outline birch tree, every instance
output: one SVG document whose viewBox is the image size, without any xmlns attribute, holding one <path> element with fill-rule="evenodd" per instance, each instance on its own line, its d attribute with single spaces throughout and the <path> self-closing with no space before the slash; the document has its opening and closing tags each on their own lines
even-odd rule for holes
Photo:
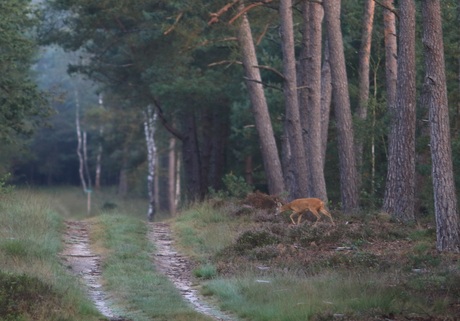
<svg viewBox="0 0 460 321">
<path fill-rule="evenodd" d="M 148 206 L 147 217 L 149 221 L 153 221 L 156 210 L 155 197 L 155 177 L 156 161 L 156 157 L 155 128 L 156 118 L 157 116 L 152 106 L 148 105 L 144 112 L 144 130 L 146 143 L 147 153 L 147 163 L 148 167 L 147 180 L 147 186 L 149 203 Z"/>
</svg>

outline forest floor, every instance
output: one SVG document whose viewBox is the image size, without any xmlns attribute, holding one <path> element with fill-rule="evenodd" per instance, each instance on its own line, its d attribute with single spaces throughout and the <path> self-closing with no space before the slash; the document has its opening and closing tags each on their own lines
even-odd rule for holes
<svg viewBox="0 0 460 321">
<path fill-rule="evenodd" d="M 434 249 L 435 229 L 431 222 L 419 222 L 413 226 L 406 226 L 393 221 L 385 214 L 361 216 L 345 216 L 338 213 L 334 216 L 335 226 L 326 221 L 312 227 L 312 217 L 305 217 L 305 225 L 291 226 L 288 215 L 274 217 L 265 205 L 263 196 L 257 194 L 228 214 L 229 219 L 247 217 L 250 223 L 242 224 L 238 229 L 239 236 L 232 243 L 212 259 L 220 276 L 238 276 L 251 266 L 256 270 L 264 267 L 281 274 L 291 271 L 304 271 L 305 275 L 314 275 L 322 270 L 347 271 L 351 273 L 375 274 L 392 282 L 388 287 L 402 290 L 408 298 L 412 297 L 422 300 L 428 309 L 419 313 L 405 312 L 373 315 L 358 320 L 410 320 L 425 321 L 458 320 L 455 316 L 460 315 L 460 272 L 460 254 L 441 254 Z M 200 294 L 200 285 L 192 274 L 195 263 L 179 252 L 169 222 L 148 223 L 148 239 L 155 247 L 152 257 L 152 266 L 167 277 L 180 292 L 183 298 L 198 312 L 217 320 L 231 321 L 237 318 L 219 310 L 207 296 L 205 300 Z M 118 307 L 112 302 L 110 293 L 104 291 L 101 275 L 101 258 L 93 253 L 89 244 L 88 235 L 91 223 L 86 221 L 68 221 L 65 237 L 66 249 L 61 255 L 71 270 L 79 276 L 88 289 L 88 295 L 102 314 L 110 320 L 129 321 L 123 318 L 123 307 Z M 437 305 L 441 307 L 437 312 L 431 308 Z M 213 227 L 206 226 L 207 231 Z"/>
<path fill-rule="evenodd" d="M 83 284 L 86 288 L 88 295 L 101 314 L 112 321 L 130 321 L 123 317 L 122 307 L 117 307 L 111 300 L 111 294 L 107 292 L 103 289 L 101 276 L 101 259 L 99 255 L 94 254 L 91 250 L 89 240 L 89 223 L 84 221 L 66 221 L 67 229 L 64 238 L 65 244 L 65 248 L 61 255 L 65 263 L 72 272 L 79 277 Z M 230 321 L 235 319 L 234 318 L 216 308 L 211 304 L 203 299 L 198 293 L 197 285 L 192 282 L 192 265 L 188 259 L 176 251 L 169 224 L 168 223 L 149 223 L 149 231 L 148 238 L 155 246 L 156 250 L 153 256 L 153 263 L 157 270 L 165 275 L 179 290 L 185 301 L 189 302 L 196 311 L 204 314 L 216 320 Z"/>
</svg>

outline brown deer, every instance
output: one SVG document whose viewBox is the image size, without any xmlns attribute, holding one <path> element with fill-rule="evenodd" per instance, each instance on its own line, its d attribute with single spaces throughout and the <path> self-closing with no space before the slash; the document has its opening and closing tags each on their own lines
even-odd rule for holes
<svg viewBox="0 0 460 321">
<path fill-rule="evenodd" d="M 326 210 L 324 206 L 324 202 L 317 198 L 299 198 L 301 199 L 296 199 L 284 205 L 279 202 L 277 204 L 277 208 L 276 215 L 277 215 L 286 211 L 290 211 L 294 212 L 289 216 L 294 225 L 300 224 L 302 216 L 305 212 L 309 211 L 315 215 L 317 219 L 314 225 L 316 225 L 321 218 L 320 213 L 328 217 L 333 225 L 335 224 L 330 213 Z M 293 220 L 295 215 L 298 215 L 297 223 Z"/>
</svg>

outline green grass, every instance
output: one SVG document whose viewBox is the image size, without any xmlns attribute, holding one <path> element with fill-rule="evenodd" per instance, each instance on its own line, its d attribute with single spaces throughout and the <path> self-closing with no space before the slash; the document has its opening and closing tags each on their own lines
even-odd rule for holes
<svg viewBox="0 0 460 321">
<path fill-rule="evenodd" d="M 59 261 L 58 254 L 62 247 L 61 240 L 62 218 L 52 210 L 52 199 L 29 191 L 16 191 L 7 195 L 2 195 L 0 206 L 0 320 L 33 320 L 42 321 L 100 320 L 100 314 L 86 297 L 77 280 L 70 275 Z"/>
<path fill-rule="evenodd" d="M 145 223 L 137 219 L 114 213 L 100 216 L 92 220 L 93 230 L 91 237 L 96 247 L 104 253 L 103 277 L 109 291 L 116 294 L 116 299 L 121 306 L 127 307 L 126 316 L 138 321 L 149 320 L 198 320 L 210 320 L 206 317 L 194 311 L 189 305 L 185 303 L 179 292 L 167 278 L 155 271 L 152 261 L 152 256 L 153 249 L 147 238 L 147 228 Z"/>
<path fill-rule="evenodd" d="M 333 228 L 326 224 L 314 227 L 307 223 L 299 227 L 290 227 L 286 224 L 270 218 L 270 211 L 262 215 L 258 209 L 245 213 L 243 217 L 233 215 L 235 204 L 216 206 L 211 202 L 194 205 L 182 213 L 173 224 L 177 239 L 184 250 L 202 264 L 196 271 L 195 275 L 203 279 L 203 295 L 216 297 L 221 307 L 243 318 L 255 321 L 332 320 L 341 314 L 348 320 L 364 320 L 393 315 L 407 317 L 432 315 L 447 320 L 454 320 L 455 308 L 460 302 L 460 266 L 456 255 L 442 255 L 434 250 L 433 231 L 414 226 L 410 227 L 376 217 L 361 221 L 357 218 L 351 226 L 344 225 L 339 214 L 335 216 L 338 224 Z M 334 247 L 350 246 L 346 244 L 357 244 L 348 251 L 334 251 Z M 206 277 L 206 268 L 217 270 Z M 397 250 L 387 249 L 387 244 Z"/>
<path fill-rule="evenodd" d="M 254 321 L 265 320 L 309 320 L 315 316 L 331 317 L 335 314 L 344 314 L 348 316 L 352 316 L 358 320 L 360 315 L 373 311 L 377 314 L 387 314 L 401 311 L 407 304 L 408 298 L 400 294 L 400 289 L 392 287 L 385 280 L 374 275 L 347 275 L 339 273 L 328 273 L 307 278 L 302 278 L 289 275 L 258 278 L 254 276 L 250 276 L 227 279 L 217 279 L 207 283 L 206 292 L 217 295 L 223 303 L 223 307 L 233 311 L 237 311 L 240 316 Z"/>
</svg>

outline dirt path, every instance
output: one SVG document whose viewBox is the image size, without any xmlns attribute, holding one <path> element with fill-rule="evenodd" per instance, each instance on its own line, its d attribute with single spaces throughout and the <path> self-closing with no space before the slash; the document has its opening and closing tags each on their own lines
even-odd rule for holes
<svg viewBox="0 0 460 321">
<path fill-rule="evenodd" d="M 73 273 L 79 276 L 86 287 L 88 295 L 94 303 L 97 309 L 106 317 L 113 321 L 123 321 L 124 319 L 116 314 L 110 306 L 113 306 L 107 293 L 103 291 L 101 281 L 100 257 L 91 252 L 89 245 L 88 230 L 87 222 L 77 221 L 66 221 L 67 228 L 64 236 L 65 248 L 61 256 Z"/>
<path fill-rule="evenodd" d="M 61 255 L 62 258 L 72 272 L 80 277 L 87 290 L 89 296 L 99 311 L 110 320 L 115 321 L 128 321 L 115 312 L 109 294 L 103 290 L 102 285 L 100 263 L 100 257 L 92 253 L 89 245 L 88 228 L 88 223 L 83 221 L 66 221 L 67 229 L 64 236 L 65 248 Z M 193 286 L 192 279 L 191 263 L 183 256 L 178 253 L 173 246 L 173 240 L 169 225 L 165 223 L 149 223 L 149 232 L 148 237 L 151 242 L 155 244 L 156 250 L 153 256 L 153 262 L 158 270 L 170 279 L 170 280 L 180 291 L 185 300 L 189 302 L 195 310 L 211 317 L 216 320 L 225 321 L 231 321 L 237 319 L 220 311 L 203 300 L 199 295 L 197 289 Z"/>
<path fill-rule="evenodd" d="M 223 320 L 227 321 L 236 320 L 235 318 L 228 315 L 207 303 L 198 293 L 197 288 L 193 286 L 192 277 L 191 264 L 187 258 L 179 254 L 174 248 L 174 243 L 171 232 L 170 227 L 167 223 L 149 223 L 149 238 L 151 242 L 155 244 L 156 250 L 154 258 L 154 264 L 159 271 L 168 277 L 173 284 L 179 289 L 183 297 L 193 306 L 195 310 L 211 317 L 216 320 Z"/>
</svg>

